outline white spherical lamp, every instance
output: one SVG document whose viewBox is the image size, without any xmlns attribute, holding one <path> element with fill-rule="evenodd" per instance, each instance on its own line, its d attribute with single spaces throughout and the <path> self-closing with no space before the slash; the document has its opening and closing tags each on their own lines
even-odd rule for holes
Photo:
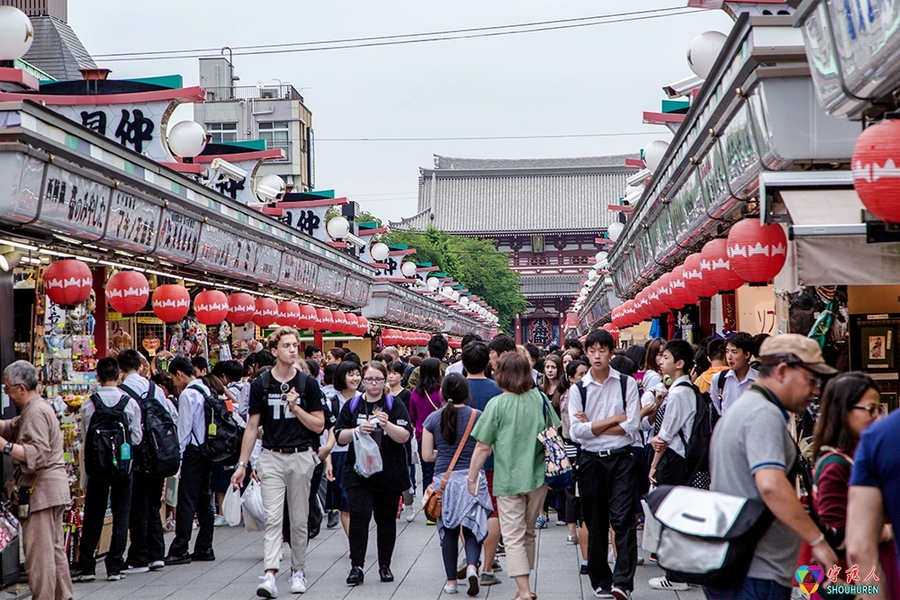
<svg viewBox="0 0 900 600">
<path fill-rule="evenodd" d="M 669 148 L 669 143 L 662 140 L 657 140 L 650 143 L 644 148 L 643 157 L 645 165 L 650 171 L 655 173 Z"/>
<path fill-rule="evenodd" d="M 384 260 L 388 257 L 389 253 L 389 247 L 385 244 L 381 242 L 377 242 L 371 246 L 370 251 L 371 256 L 375 261 L 380 262 Z"/>
<path fill-rule="evenodd" d="M 470 302 L 468 297 L 466 296 L 462 296 L 459 300 L 459 304 L 463 307 L 465 308 L 469 306 Z"/>
<path fill-rule="evenodd" d="M 440 280 L 435 277 L 429 277 L 426 281 L 427 286 L 433 291 L 437 291 L 440 286 Z"/>
<path fill-rule="evenodd" d="M 194 157 L 200 154 L 206 146 L 207 140 L 207 135 L 204 129 L 200 124 L 193 121 L 181 121 L 172 126 L 168 131 L 168 144 L 170 149 L 174 155 L 182 158 L 189 157 Z"/>
<path fill-rule="evenodd" d="M 409 278 L 414 277 L 416 273 L 418 268 L 416 264 L 410 261 L 402 261 L 400 268 L 401 272 L 405 277 Z"/>
<path fill-rule="evenodd" d="M 348 234 L 350 230 L 350 225 L 348 220 L 342 216 L 335 216 L 329 220 L 326 227 L 328 235 L 333 239 L 344 239 Z"/>
<path fill-rule="evenodd" d="M 283 179 L 279 176 L 275 174 L 268 174 L 264 176 L 255 178 L 255 183 L 254 194 L 260 202 L 267 203 L 276 201 L 281 199 L 286 189 L 286 185 Z"/>
<path fill-rule="evenodd" d="M 600 263 L 608 259 L 608 253 L 605 251 L 599 251 L 595 256 L 595 262 Z"/>
<path fill-rule="evenodd" d="M 458 291 L 454 290 L 452 293 L 451 298 L 453 301 L 458 302 L 460 298 L 460 295 Z"/>
<path fill-rule="evenodd" d="M 624 230 L 624 224 L 617 222 L 612 222 L 608 227 L 607 231 L 610 239 L 616 241 Z"/>
<path fill-rule="evenodd" d="M 34 39 L 34 29 L 28 16 L 18 8 L 4 5 L 0 7 L 0 61 L 12 61 L 22 58 L 29 50 Z"/>
<path fill-rule="evenodd" d="M 708 31 L 699 35 L 692 40 L 689 46 L 687 54 L 687 58 L 689 66 L 696 76 L 705 80 L 709 75 L 711 70 L 727 39 L 727 36 L 717 31 Z"/>
<path fill-rule="evenodd" d="M 448 298 L 448 299 L 452 297 L 453 289 L 449 286 L 443 286 L 441 289 L 440 293 L 442 297 Z"/>
</svg>

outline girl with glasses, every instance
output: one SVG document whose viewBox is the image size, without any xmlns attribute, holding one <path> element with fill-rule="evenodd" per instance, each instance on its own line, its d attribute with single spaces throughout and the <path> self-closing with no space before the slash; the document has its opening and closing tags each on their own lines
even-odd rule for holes
<svg viewBox="0 0 900 600">
<path fill-rule="evenodd" d="M 408 413 L 403 403 L 386 393 L 387 370 L 382 363 L 372 361 L 368 364 L 362 374 L 365 392 L 344 404 L 333 431 L 339 445 L 349 446 L 343 470 L 343 480 L 350 512 L 349 535 L 351 569 L 346 584 L 353 586 L 362 584 L 364 579 L 363 569 L 368 541 L 368 526 L 373 515 L 376 522 L 379 569 L 379 577 L 383 583 L 395 580 L 390 568 L 396 535 L 396 519 L 401 493 L 410 487 L 405 444 L 413 433 Z M 355 433 L 371 436 L 379 448 L 383 464 L 382 470 L 365 478 L 355 470 L 356 456 L 353 442 Z"/>
<path fill-rule="evenodd" d="M 860 372 L 850 372 L 837 375 L 825 386 L 820 403 L 820 413 L 815 427 L 813 450 L 816 461 L 814 472 L 813 505 L 823 525 L 836 530 L 839 539 L 843 539 L 847 518 L 847 495 L 854 454 L 862 432 L 883 415 L 879 388 L 869 376 Z M 879 586 L 886 586 L 888 591 L 887 597 L 895 598 L 900 591 L 900 579 L 897 572 L 897 561 L 891 525 L 885 525 L 879 549 L 880 561 L 886 580 L 879 582 Z M 842 574 L 847 567 L 844 551 L 838 549 Z M 860 571 L 869 571 L 875 565 L 859 565 Z M 807 550 L 805 546 L 801 551 L 801 560 Z"/>
</svg>

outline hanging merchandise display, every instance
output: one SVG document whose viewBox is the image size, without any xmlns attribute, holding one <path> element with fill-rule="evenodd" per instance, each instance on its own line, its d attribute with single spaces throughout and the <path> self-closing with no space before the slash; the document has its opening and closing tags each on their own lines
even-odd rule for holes
<svg viewBox="0 0 900 600">
<path fill-rule="evenodd" d="M 216 290 L 205 290 L 197 295 L 194 301 L 194 312 L 199 322 L 205 325 L 216 325 L 224 321 L 228 314 L 230 308 L 227 296 L 223 292 Z"/>
<path fill-rule="evenodd" d="M 148 281 L 142 272 L 134 271 L 121 271 L 111 276 L 107 281 L 106 292 L 107 301 L 112 308 L 123 315 L 133 315 L 145 307 L 150 294 Z"/>
<path fill-rule="evenodd" d="M 716 238 L 705 244 L 701 252 L 701 270 L 704 280 L 708 282 L 720 292 L 730 292 L 740 287 L 745 281 L 732 270 L 727 252 L 728 240 L 724 238 Z"/>
<path fill-rule="evenodd" d="M 248 294 L 241 292 L 229 294 L 228 299 L 229 310 L 227 316 L 228 321 L 236 325 L 241 325 L 251 321 L 256 311 L 256 306 L 253 297 Z"/>
<path fill-rule="evenodd" d="M 285 326 L 292 327 L 296 326 L 300 318 L 300 307 L 296 302 L 290 301 L 284 301 L 278 304 L 278 316 L 275 322 L 280 326 Z"/>
<path fill-rule="evenodd" d="M 165 323 L 174 323 L 182 319 L 187 315 L 190 308 L 190 296 L 187 290 L 182 286 L 174 284 L 164 284 L 156 288 L 151 297 L 151 305 L 154 313 Z"/>
<path fill-rule="evenodd" d="M 727 252 L 733 272 L 749 283 L 766 283 L 774 278 L 781 270 L 786 261 L 787 239 L 783 229 L 779 224 L 762 225 L 758 218 L 747 218 L 732 226 L 727 237 Z"/>
<path fill-rule="evenodd" d="M 711 286 L 708 282 L 704 280 L 704 274 L 701 268 L 702 257 L 700 253 L 695 253 L 690 255 L 685 259 L 683 272 L 687 288 L 695 294 L 699 298 L 711 298 L 717 294 L 717 289 Z"/>
<path fill-rule="evenodd" d="M 884 120 L 865 129 L 858 138 L 852 154 L 851 164 L 855 189 L 866 209 L 878 218 L 890 223 L 900 223 L 900 191 L 900 173 L 900 113 L 889 113 Z"/>
<path fill-rule="evenodd" d="M 90 269 L 87 264 L 82 261 L 73 259 L 62 259 L 54 262 L 46 269 L 43 276 L 45 294 L 55 303 L 65 307 L 73 306 L 87 300 L 92 289 L 93 279 Z"/>
<path fill-rule="evenodd" d="M 268 327 L 275 323 L 279 313 L 278 305 L 272 298 L 257 298 L 254 303 L 256 311 L 251 320 L 258 326 L 262 328 Z"/>
</svg>

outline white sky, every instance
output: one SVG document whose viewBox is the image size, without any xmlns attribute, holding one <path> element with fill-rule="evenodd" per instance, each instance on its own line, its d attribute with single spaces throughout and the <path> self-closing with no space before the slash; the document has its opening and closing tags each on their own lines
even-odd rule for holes
<svg viewBox="0 0 900 600">
<path fill-rule="evenodd" d="M 465 157 L 502 158 L 574 157 L 635 152 L 654 139 L 671 139 L 666 128 L 641 124 L 643 110 L 659 111 L 663 85 L 691 75 L 686 59 L 687 47 L 694 36 L 711 29 L 728 34 L 732 21 L 722 11 L 699 11 L 683 15 L 633 22 L 487 38 L 370 48 L 234 57 L 239 86 L 289 82 L 299 89 L 312 113 L 316 140 L 316 188 L 335 190 L 386 221 L 415 213 L 418 167 L 432 167 L 432 154 Z M 114 0 L 71 0 L 68 21 L 91 54 L 267 44 L 399 34 L 570 18 L 685 5 L 687 0 L 569 0 L 554 2 L 530 0 L 460 0 L 442 3 L 400 0 L 364 1 L 331 0 L 316 2 L 157 0 L 151 3 Z M 197 59 L 109 62 L 97 58 L 98 66 L 113 69 L 112 79 L 182 74 L 186 86 L 199 84 Z M 644 132 L 641 136 L 552 139 L 389 142 L 328 142 L 334 138 L 520 136 Z"/>
</svg>

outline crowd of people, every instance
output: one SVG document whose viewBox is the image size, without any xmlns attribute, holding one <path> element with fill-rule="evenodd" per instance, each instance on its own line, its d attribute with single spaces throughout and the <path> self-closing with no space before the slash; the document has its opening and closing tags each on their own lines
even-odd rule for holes
<svg viewBox="0 0 900 600">
<path fill-rule="evenodd" d="M 96 578 L 96 552 L 108 503 L 113 515 L 111 542 L 105 558 L 107 580 L 197 561 L 215 561 L 214 528 L 224 524 L 224 494 L 257 482 L 264 512 L 263 573 L 256 592 L 262 598 L 275 598 L 284 542 L 290 544 L 290 592 L 306 593 L 307 544 L 322 527 L 343 529 L 349 548 L 348 586 L 364 585 L 369 523 L 374 517 L 379 580 L 390 583 L 398 518 L 413 522 L 420 511 L 414 498 L 441 492 L 440 514 L 426 524 L 438 527 L 445 573 L 444 594 L 458 593 L 460 580 L 471 597 L 499 581 L 502 554 L 518 600 L 532 600 L 531 575 L 535 565 L 536 530 L 548 527 L 552 508 L 569 544 L 580 547 L 581 568 L 595 597 L 628 600 L 633 590 L 640 543 L 656 558 L 653 540 L 639 533 L 654 521 L 641 500 L 651 488 L 667 485 L 690 486 L 763 501 L 775 518 L 758 543 L 747 573 L 736 573 L 730 589 L 704 587 L 708 598 L 789 598 L 796 568 L 814 561 L 825 569 L 872 571 L 885 595 L 900 594 L 900 579 L 891 523 L 897 520 L 900 474 L 897 412 L 886 418 L 876 382 L 862 373 L 838 373 L 826 364 L 816 341 L 797 335 L 753 336 L 743 333 L 694 343 L 657 339 L 621 350 L 605 329 L 542 351 L 501 334 L 486 342 L 472 333 L 463 338 L 461 352 L 449 357 L 446 337 L 433 335 L 423 356 L 404 357 L 390 346 L 367 362 L 341 348 L 301 347 L 297 330 L 281 326 L 270 335 L 266 346 L 243 361 L 222 361 L 210 369 L 205 360 L 174 357 L 163 369 L 132 349 L 97 362 L 99 389 L 82 407 L 81 441 L 85 458 L 84 515 L 77 561 L 68 565 L 59 524 L 70 500 L 58 420 L 49 404 L 41 400 L 35 367 L 20 360 L 4 370 L 4 385 L 21 416 L 0 423 L 0 446 L 13 460 L 19 505 L 31 506 L 22 524 L 26 568 L 35 598 L 72 598 L 72 583 Z M 576 477 L 567 489 L 547 490 L 544 448 L 537 436 L 556 427 Z M 166 551 L 160 511 L 172 446 L 180 461 L 173 538 Z M 686 590 L 688 584 L 669 574 L 648 581 L 657 590 Z M 809 497 L 798 496 L 797 473 L 807 464 Z M 237 441 L 232 452 L 215 451 L 231 431 Z"/>
</svg>

